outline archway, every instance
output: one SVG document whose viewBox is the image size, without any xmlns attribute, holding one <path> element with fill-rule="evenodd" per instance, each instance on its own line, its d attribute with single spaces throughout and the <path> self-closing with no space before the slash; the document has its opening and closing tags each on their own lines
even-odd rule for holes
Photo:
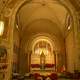
<svg viewBox="0 0 80 80">
<path fill-rule="evenodd" d="M 40 36 L 32 42 L 32 50 L 31 59 L 31 63 L 32 67 L 31 65 L 32 69 L 36 69 L 35 67 L 37 66 L 32 66 L 34 65 L 38 65 L 38 67 L 37 68 L 40 70 L 48 70 L 48 64 L 49 66 L 50 64 L 49 68 L 52 70 L 54 70 L 55 66 L 54 67 L 55 63 L 56 65 L 54 56 L 53 51 L 53 46 L 55 46 L 51 44 L 54 44 L 49 41 L 48 42 L 48 37 L 47 40 L 45 36 Z M 44 69 L 42 68 L 44 65 Z M 35 61 L 35 59 L 36 59 L 36 60 Z"/>
</svg>

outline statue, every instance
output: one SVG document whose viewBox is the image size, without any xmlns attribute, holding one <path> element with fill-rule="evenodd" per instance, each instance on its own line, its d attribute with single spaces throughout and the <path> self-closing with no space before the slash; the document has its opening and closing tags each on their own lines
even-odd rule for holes
<svg viewBox="0 0 80 80">
<path fill-rule="evenodd" d="M 40 60 L 41 70 L 44 70 L 45 68 L 45 56 L 43 50 L 40 56 Z"/>
</svg>

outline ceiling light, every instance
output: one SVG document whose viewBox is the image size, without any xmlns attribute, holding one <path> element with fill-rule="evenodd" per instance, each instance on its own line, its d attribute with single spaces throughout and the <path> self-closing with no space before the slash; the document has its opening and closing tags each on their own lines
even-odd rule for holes
<svg viewBox="0 0 80 80">
<path fill-rule="evenodd" d="M 19 27 L 16 23 L 16 27 L 18 30 Z"/>
<path fill-rule="evenodd" d="M 68 30 L 70 30 L 70 28 L 72 27 L 68 26 Z"/>
<path fill-rule="evenodd" d="M 4 21 L 0 21 L 0 36 L 2 36 L 4 31 Z"/>
</svg>

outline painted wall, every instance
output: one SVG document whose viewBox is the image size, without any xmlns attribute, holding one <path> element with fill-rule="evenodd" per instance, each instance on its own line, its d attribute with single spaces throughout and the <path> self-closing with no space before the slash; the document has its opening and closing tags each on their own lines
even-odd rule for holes
<svg viewBox="0 0 80 80">
<path fill-rule="evenodd" d="M 77 67 L 80 72 L 80 22 L 79 20 L 79 25 L 77 30 L 78 32 L 78 41 L 77 39 L 78 43 L 77 46 L 78 44 L 78 62 L 76 63 L 78 63 Z"/>
<path fill-rule="evenodd" d="M 13 59 L 13 72 L 17 72 L 18 70 L 18 57 L 19 53 L 18 55 L 19 51 L 19 34 L 17 29 L 15 28 L 14 27 L 14 32 L 13 37 L 14 45 L 13 52 L 14 50 Z"/>
</svg>

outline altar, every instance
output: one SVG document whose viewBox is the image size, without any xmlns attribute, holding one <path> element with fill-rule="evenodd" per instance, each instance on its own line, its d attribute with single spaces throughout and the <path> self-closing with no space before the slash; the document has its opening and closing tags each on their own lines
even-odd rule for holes
<svg viewBox="0 0 80 80">
<path fill-rule="evenodd" d="M 35 71 L 29 72 L 33 74 L 37 73 L 43 76 L 46 76 L 51 74 L 52 72 L 53 74 L 53 71 L 46 70 L 40 71 L 42 70 L 37 70 Z M 56 72 L 54 72 L 54 73 L 55 73 Z"/>
<path fill-rule="evenodd" d="M 55 71 L 55 64 L 45 64 L 43 69 L 42 66 L 39 64 L 31 64 L 30 71 L 34 72 L 37 71 L 42 71 L 40 72 L 44 71 L 49 72 Z"/>
</svg>

